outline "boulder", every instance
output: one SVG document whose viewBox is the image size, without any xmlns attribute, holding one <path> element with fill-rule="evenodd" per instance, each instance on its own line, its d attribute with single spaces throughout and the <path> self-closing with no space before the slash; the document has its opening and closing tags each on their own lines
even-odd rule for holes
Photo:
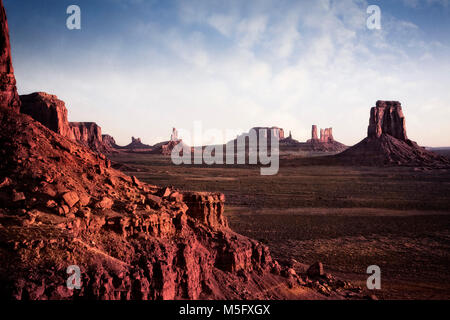
<svg viewBox="0 0 450 320">
<path fill-rule="evenodd" d="M 307 275 L 310 277 L 314 278 L 315 277 L 320 277 L 325 275 L 323 265 L 321 262 L 316 262 L 310 266 L 307 271 Z"/>
<path fill-rule="evenodd" d="M 79 197 L 77 193 L 73 191 L 63 194 L 62 198 L 69 207 L 70 208 L 72 208 L 75 204 L 79 202 Z"/>
</svg>

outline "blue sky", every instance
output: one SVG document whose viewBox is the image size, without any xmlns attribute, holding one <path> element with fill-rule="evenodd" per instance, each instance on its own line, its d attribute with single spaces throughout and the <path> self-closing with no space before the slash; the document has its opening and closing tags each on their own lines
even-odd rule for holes
<svg viewBox="0 0 450 320">
<path fill-rule="evenodd" d="M 132 136 L 141 137 L 144 142 L 155 143 L 169 138 L 172 127 L 191 131 L 195 121 L 201 121 L 204 129 L 245 131 L 254 126 L 279 126 L 292 131 L 294 138 L 303 141 L 309 138 L 311 123 L 323 128 L 333 126 L 335 138 L 349 145 L 358 142 L 366 135 L 370 108 L 379 99 L 401 100 L 406 117 L 409 137 L 423 145 L 432 146 L 450 145 L 450 14 L 450 0 L 336 0 L 278 1 L 260 0 L 241 1 L 97 0 L 4 0 L 10 26 L 14 66 L 20 94 L 42 91 L 55 94 L 67 104 L 70 121 L 95 121 L 121 144 L 127 144 Z M 82 30 L 67 30 L 66 25 L 66 7 L 75 3 L 81 7 Z M 367 7 L 373 3 L 381 7 L 381 30 L 370 30 L 366 27 Z M 213 138 L 203 143 L 223 142 Z"/>
</svg>

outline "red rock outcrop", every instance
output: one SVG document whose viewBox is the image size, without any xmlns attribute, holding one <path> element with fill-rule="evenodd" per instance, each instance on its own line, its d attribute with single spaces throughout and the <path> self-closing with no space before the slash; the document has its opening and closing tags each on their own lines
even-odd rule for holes
<svg viewBox="0 0 450 320">
<path fill-rule="evenodd" d="M 112 152 L 114 148 L 103 142 L 103 138 L 100 127 L 95 122 L 68 122 L 68 112 L 64 102 L 58 99 L 57 96 L 42 92 L 37 92 L 27 95 L 20 96 L 22 104 L 20 109 L 21 113 L 27 114 L 51 130 L 63 136 L 76 141 L 81 144 L 90 148 L 95 152 L 104 153 Z M 108 139 L 108 143 L 112 142 Z"/>
<path fill-rule="evenodd" d="M 368 131 L 368 137 L 349 149 L 334 157 L 341 163 L 346 163 L 354 165 L 376 165 L 374 166 L 387 165 L 419 166 L 436 167 L 450 167 L 450 161 L 446 158 L 425 149 L 417 145 L 417 143 L 408 139 L 406 131 L 405 120 L 400 102 L 394 101 L 377 101 L 376 106 L 371 109 Z"/>
<path fill-rule="evenodd" d="M 317 125 L 312 125 L 312 129 L 311 140 L 316 141 L 320 140 L 319 139 L 318 136 Z"/>
<path fill-rule="evenodd" d="M 72 133 L 73 139 L 99 153 L 104 153 L 108 151 L 104 144 L 103 145 L 101 127 L 96 124 L 97 123 L 91 122 L 71 122 L 69 123 Z"/>
<path fill-rule="evenodd" d="M 20 107 L 20 99 L 16 87 L 16 83 L 11 55 L 11 48 L 9 34 L 9 29 L 5 9 L 4 9 L 2 0 L 0 0 L 0 24 L 1 28 L 0 33 L 0 105 L 9 107 L 19 113 Z"/>
<path fill-rule="evenodd" d="M 25 114 L 29 115 L 34 119 L 53 131 L 65 137 L 73 138 L 72 128 L 69 125 L 67 113 L 68 113 L 64 102 L 60 100 L 54 95 L 49 94 L 42 92 L 37 92 L 27 95 L 21 95 L 20 97 L 22 105 L 20 111 Z"/>
<path fill-rule="evenodd" d="M 371 109 L 370 116 L 368 131 L 368 138 L 380 138 L 382 134 L 387 134 L 397 139 L 404 141 L 408 140 L 406 132 L 405 118 L 402 111 L 402 107 L 400 102 L 396 101 L 377 101 L 376 106 Z"/>
<path fill-rule="evenodd" d="M 115 139 L 111 136 L 106 134 L 103 134 L 102 137 L 102 142 L 105 147 L 106 148 L 111 151 L 113 151 L 118 148 L 118 144 L 117 146 Z"/>
<path fill-rule="evenodd" d="M 341 152 L 347 149 L 347 146 L 339 142 L 334 139 L 333 134 L 332 128 L 320 129 L 320 137 L 317 136 L 317 126 L 313 124 L 312 129 L 312 134 L 311 139 L 307 140 L 307 142 L 301 146 L 301 150 L 305 151 L 324 152 Z"/>
</svg>

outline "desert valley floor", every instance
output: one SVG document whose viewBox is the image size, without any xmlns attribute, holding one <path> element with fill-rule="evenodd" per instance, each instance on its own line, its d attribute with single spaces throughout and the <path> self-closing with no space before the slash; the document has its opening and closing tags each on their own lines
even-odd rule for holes
<svg viewBox="0 0 450 320">
<path fill-rule="evenodd" d="M 244 166 L 228 168 L 219 167 L 173 166 L 169 157 L 158 155 L 119 153 L 110 157 L 125 172 L 136 176 L 143 181 L 159 185 L 171 185 L 184 190 L 222 191 L 226 196 L 225 213 L 233 230 L 267 244 L 275 258 L 287 260 L 293 258 L 305 264 L 322 261 L 327 271 L 353 281 L 365 289 L 366 267 L 373 264 L 381 266 L 382 289 L 374 294 L 383 299 L 450 299 L 450 277 L 448 270 L 450 259 L 450 170 L 427 170 L 419 168 L 391 167 L 386 168 L 312 165 L 307 158 L 289 162 L 290 166 L 283 166 L 283 159 L 277 176 L 261 176 L 257 167 Z"/>
</svg>

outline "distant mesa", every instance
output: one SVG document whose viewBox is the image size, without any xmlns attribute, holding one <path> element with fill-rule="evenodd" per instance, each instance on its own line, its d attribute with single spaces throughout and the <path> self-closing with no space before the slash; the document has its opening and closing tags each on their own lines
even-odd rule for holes
<svg viewBox="0 0 450 320">
<path fill-rule="evenodd" d="M 405 118 L 403 114 L 401 103 L 397 101 L 377 101 L 375 107 L 371 108 L 367 137 L 357 144 L 340 154 L 335 156 L 338 159 L 347 163 L 365 165 L 394 165 L 417 166 L 446 167 L 450 165 L 450 161 L 446 158 L 425 149 L 407 137 Z"/>
<path fill-rule="evenodd" d="M 139 150 L 143 151 L 148 150 L 152 150 L 152 146 L 142 143 L 141 139 L 139 138 L 132 137 L 131 139 L 131 143 L 127 145 L 122 147 L 117 147 L 120 149 L 126 149 L 132 151 L 139 151 Z"/>
<path fill-rule="evenodd" d="M 273 127 L 253 127 L 250 131 L 254 130 L 257 134 L 259 137 L 260 131 L 266 139 L 270 140 L 273 135 L 274 138 L 278 138 L 278 140 L 283 140 L 285 137 L 284 133 L 284 129 L 275 126 Z"/>
</svg>

